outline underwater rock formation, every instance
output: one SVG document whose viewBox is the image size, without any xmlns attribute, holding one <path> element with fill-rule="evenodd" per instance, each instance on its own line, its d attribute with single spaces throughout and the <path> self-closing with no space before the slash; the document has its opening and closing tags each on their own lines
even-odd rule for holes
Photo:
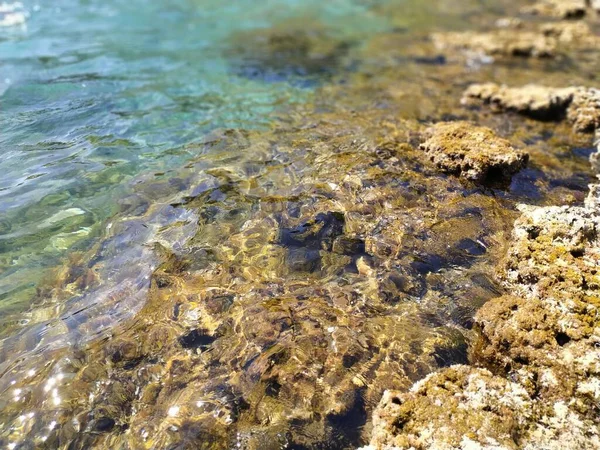
<svg viewBox="0 0 600 450">
<path fill-rule="evenodd" d="M 426 152 L 430 159 L 440 170 L 480 184 L 490 184 L 510 180 L 511 176 L 525 166 L 528 160 L 528 155 L 513 148 L 510 142 L 497 136 L 491 129 L 484 127 L 479 127 L 466 122 L 442 122 L 434 125 L 425 132 L 426 140 L 419 147 Z"/>
<path fill-rule="evenodd" d="M 337 39 L 327 35 L 326 27 L 316 22 L 311 22 L 309 28 L 305 24 L 285 23 L 276 28 L 257 29 L 238 33 L 231 39 L 232 49 L 228 51 L 229 62 L 233 73 L 246 78 L 267 82 L 281 82 L 286 81 L 302 85 L 314 83 L 319 79 L 333 75 L 344 67 L 344 58 L 353 43 Z"/>
<path fill-rule="evenodd" d="M 582 132 L 591 132 L 600 127 L 600 93 L 599 89 L 580 87 L 554 88 L 532 84 L 521 87 L 509 87 L 492 83 L 470 85 L 463 95 L 462 103 L 468 105 L 476 104 L 482 102 L 490 106 L 492 110 L 499 112 L 504 111 L 514 111 L 541 120 L 560 120 L 565 118 L 572 123 L 575 131 Z"/>
</svg>

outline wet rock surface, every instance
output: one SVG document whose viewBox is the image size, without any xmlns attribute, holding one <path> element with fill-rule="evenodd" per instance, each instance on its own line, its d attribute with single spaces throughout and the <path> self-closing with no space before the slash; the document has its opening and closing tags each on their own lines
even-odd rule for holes
<svg viewBox="0 0 600 450">
<path fill-rule="evenodd" d="M 475 126 L 467 122 L 443 122 L 435 125 L 425 132 L 426 141 L 419 146 L 429 157 L 432 162 L 442 171 L 459 176 L 464 179 L 483 184 L 491 184 L 509 181 L 512 175 L 524 167 L 528 159 L 528 155 L 513 148 L 509 141 L 496 136 L 492 130 L 488 128 Z"/>
<path fill-rule="evenodd" d="M 511 244 L 497 274 L 507 292 L 487 302 L 474 316 L 474 333 L 469 343 L 469 365 L 453 366 L 435 373 L 416 383 L 409 392 L 387 391 L 373 414 L 373 431 L 369 450 L 398 448 L 403 449 L 595 449 L 600 447 L 600 424 L 598 414 L 600 356 L 598 352 L 600 332 L 597 310 L 599 306 L 598 256 L 600 252 L 598 185 L 592 185 L 584 204 L 575 206 L 520 207 L 523 215 L 515 222 Z M 494 82 L 473 85 L 464 93 L 462 104 L 486 103 L 495 112 L 514 111 L 539 120 L 566 120 L 576 132 L 591 132 L 596 128 L 596 89 L 580 87 L 549 88 L 534 84 L 512 89 Z M 463 50 L 505 56 L 553 56 L 558 48 L 588 46 L 595 39 L 586 23 L 555 23 L 542 25 L 537 29 L 546 39 L 535 41 L 529 33 L 530 26 L 519 20 L 505 20 L 502 26 L 518 35 L 513 39 L 519 42 L 524 35 L 527 45 L 512 48 L 503 30 L 477 36 L 471 33 L 433 36 L 439 48 L 455 47 Z M 542 13 L 578 19 L 588 13 L 588 5 L 569 2 L 545 2 L 553 8 Z M 589 158 L 597 172 L 596 152 Z"/>
<path fill-rule="evenodd" d="M 415 384 L 409 393 L 387 392 L 374 414 L 374 430 L 370 448 L 468 448 L 535 449 L 539 448 L 594 449 L 600 447 L 600 424 L 597 417 L 597 404 L 600 393 L 600 353 L 598 346 L 600 327 L 597 314 L 600 287 L 597 270 L 600 255 L 598 189 L 594 186 L 585 206 L 529 208 L 515 224 L 514 242 L 500 271 L 511 294 L 491 300 L 480 309 L 475 318 L 477 337 L 470 350 L 472 363 L 488 367 L 494 373 L 471 366 L 455 366 L 434 374 Z"/>
<path fill-rule="evenodd" d="M 487 370 L 457 365 L 430 375 L 416 384 L 406 393 L 386 391 L 373 417 L 374 430 L 370 448 L 394 448 L 423 450 L 434 448 L 463 449 L 471 448 L 518 449 L 517 441 L 533 416 L 532 401 L 525 389 L 520 385 L 494 375 Z"/>
</svg>

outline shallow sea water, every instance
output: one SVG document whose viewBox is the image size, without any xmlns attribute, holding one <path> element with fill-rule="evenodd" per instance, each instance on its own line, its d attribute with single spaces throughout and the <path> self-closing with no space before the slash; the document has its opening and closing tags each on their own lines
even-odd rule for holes
<svg viewBox="0 0 600 450">
<path fill-rule="evenodd" d="M 50 5 L 23 2 L 0 11 L 0 170 L 0 445 L 12 448 L 353 448 L 368 440 L 370 413 L 385 388 L 403 389 L 438 367 L 465 361 L 471 316 L 482 303 L 502 292 L 493 277 L 517 213 L 515 203 L 557 204 L 581 202 L 591 178 L 587 157 L 591 142 L 571 135 L 567 126 L 485 114 L 459 106 L 460 93 L 470 82 L 506 80 L 585 84 L 594 78 L 592 67 L 552 62 L 468 66 L 448 62 L 425 45 L 428 30 L 474 28 L 516 7 L 511 2 L 442 1 L 430 6 L 417 1 L 222 1 L 131 2 L 61 0 Z M 480 189 L 434 171 L 414 148 L 428 122 L 451 118 L 478 120 L 530 152 L 532 163 L 507 186 Z"/>
</svg>

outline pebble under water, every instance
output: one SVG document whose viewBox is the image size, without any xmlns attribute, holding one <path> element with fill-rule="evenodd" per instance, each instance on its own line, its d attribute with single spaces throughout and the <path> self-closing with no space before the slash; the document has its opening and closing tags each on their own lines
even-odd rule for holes
<svg viewBox="0 0 600 450">
<path fill-rule="evenodd" d="M 508 245 L 519 202 L 538 205 L 581 204 L 593 177 L 588 160 L 592 145 L 590 136 L 575 135 L 567 124 L 493 113 L 459 103 L 468 84 L 485 81 L 566 85 L 594 83 L 598 60 L 592 53 L 581 59 L 498 62 L 440 54 L 427 39 L 431 31 L 477 29 L 519 9 L 512 1 L 441 1 L 430 5 L 413 0 L 232 2 L 179 0 L 175 2 L 61 0 L 50 5 L 11 3 L 0 7 L 0 144 L 0 321 L 0 445 L 8 448 L 331 449 L 355 448 L 369 441 L 371 412 L 386 389 L 404 390 L 435 369 L 466 361 L 473 315 L 484 302 L 503 293 L 494 273 Z M 433 122 L 456 119 L 478 121 L 529 154 L 529 165 L 508 180 L 494 179 L 480 186 L 438 171 L 419 148 L 425 129 Z"/>
</svg>

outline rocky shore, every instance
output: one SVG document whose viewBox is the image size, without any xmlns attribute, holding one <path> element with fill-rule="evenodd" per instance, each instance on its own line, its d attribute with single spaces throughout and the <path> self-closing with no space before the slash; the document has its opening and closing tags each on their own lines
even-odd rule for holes
<svg viewBox="0 0 600 450">
<path fill-rule="evenodd" d="M 18 448 L 249 449 L 352 449 L 370 442 L 373 449 L 591 449 L 597 442 L 598 371 L 596 365 L 596 265 L 598 258 L 596 188 L 588 197 L 590 136 L 581 132 L 597 126 L 593 87 L 595 30 L 584 22 L 559 21 L 528 12 L 518 18 L 497 20 L 500 7 L 484 9 L 477 3 L 461 6 L 459 22 L 474 25 L 467 35 L 425 31 L 416 37 L 399 26 L 360 45 L 327 35 L 327 27 L 306 24 L 245 32 L 236 37 L 231 73 L 253 81 L 286 82 L 290 75 L 281 55 L 290 60 L 292 74 L 306 74 L 306 84 L 323 72 L 332 82 L 318 88 L 310 104 L 289 106 L 270 129 L 217 129 L 185 148 L 194 159 L 167 179 L 135 179 L 134 195 L 118 201 L 120 210 L 96 249 L 75 256 L 40 288 L 38 302 L 47 311 L 61 311 L 51 322 L 34 318 L 37 328 L 0 345 L 5 372 L 0 445 Z M 109 278 L 123 289 L 102 290 Z M 59 346 L 56 337 L 78 345 Z M 592 17 L 587 4 L 581 21 Z M 135 239 L 149 242 L 140 251 Z M 59 309 L 70 298 L 70 309 Z"/>
<path fill-rule="evenodd" d="M 600 429 L 598 421 L 598 403 L 600 399 L 600 324 L 598 318 L 600 279 L 598 273 L 600 246 L 598 231 L 600 223 L 599 194 L 600 185 L 593 185 L 583 207 L 523 207 L 523 214 L 515 223 L 513 243 L 499 271 L 509 294 L 489 301 L 478 312 L 475 318 L 476 337 L 470 349 L 471 366 L 454 366 L 431 375 L 414 385 L 408 393 L 386 392 L 373 417 L 374 430 L 370 448 L 461 449 L 594 449 L 600 448 Z"/>
<path fill-rule="evenodd" d="M 495 450 L 600 449 L 600 271 L 600 185 L 593 183 L 582 206 L 518 206 L 522 214 L 515 222 L 510 246 L 496 273 L 506 293 L 487 302 L 475 315 L 473 336 L 469 344 L 469 365 L 455 365 L 431 374 L 414 384 L 408 392 L 387 390 L 373 415 L 373 434 L 368 450 L 394 449 Z M 600 129 L 600 97 L 597 89 L 576 86 L 559 88 L 530 84 L 520 87 L 485 83 L 472 85 L 465 91 L 461 104 L 470 107 L 487 107 L 498 113 L 514 112 L 545 121 L 569 121 L 575 133 L 588 133 Z M 579 22 L 564 22 L 542 27 L 542 33 L 497 31 L 481 35 L 459 33 L 433 36 L 439 47 L 457 46 L 463 49 L 501 56 L 555 56 L 558 43 L 574 42 L 584 35 L 589 43 L 588 26 Z M 526 14 L 547 15 L 564 19 L 581 19 L 594 13 L 594 4 L 583 1 L 549 1 L 523 9 Z M 597 151 L 589 157 L 597 174 L 599 142 Z M 517 31 L 531 27 L 518 20 Z M 466 145 L 476 151 L 477 145 L 471 142 Z M 453 158 L 462 162 L 464 156 Z M 562 30 L 557 34 L 548 30 Z"/>
</svg>

